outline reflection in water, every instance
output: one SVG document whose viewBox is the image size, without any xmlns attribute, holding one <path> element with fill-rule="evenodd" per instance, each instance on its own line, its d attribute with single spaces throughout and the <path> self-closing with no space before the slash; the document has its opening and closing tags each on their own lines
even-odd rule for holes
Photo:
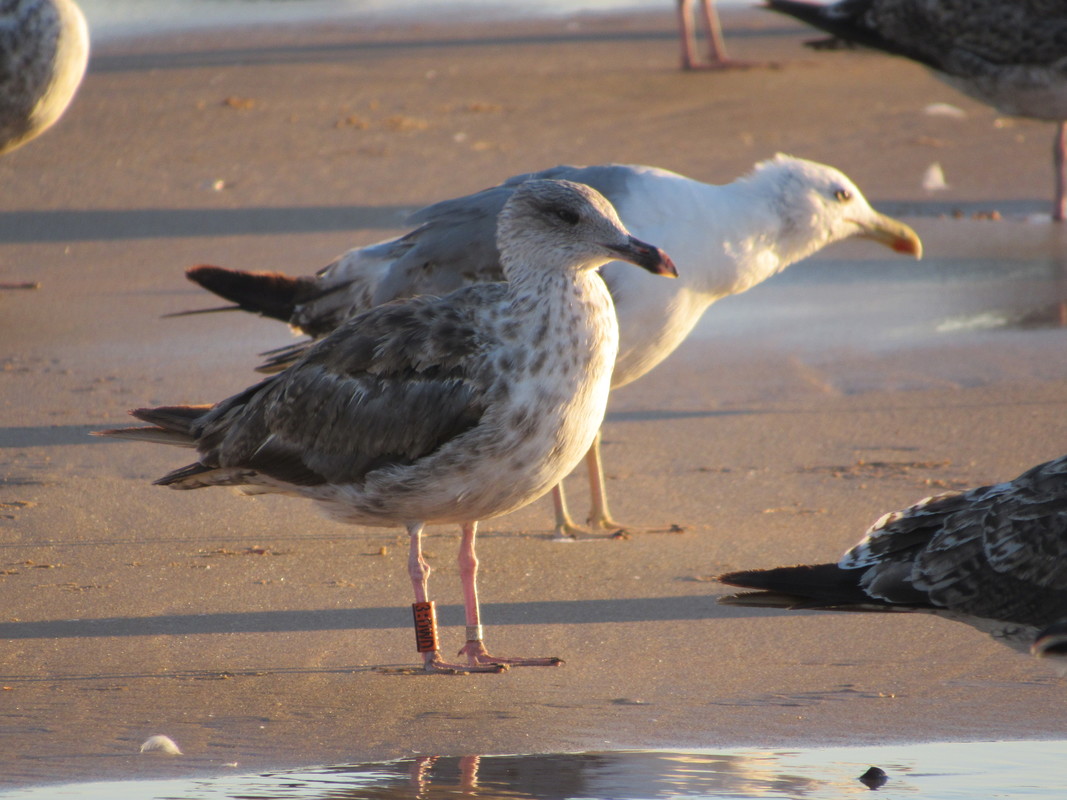
<svg viewBox="0 0 1067 800">
<path fill-rule="evenodd" d="M 938 333 L 985 330 L 1030 330 L 1067 327 L 1067 299 L 1030 308 L 983 311 L 979 313 L 947 319 L 938 324 L 936 329 Z"/>
<path fill-rule="evenodd" d="M 968 800 L 991 797 L 1025 800 L 1062 800 L 1062 767 L 1067 746 L 1062 740 L 1025 742 L 951 743 L 778 751 L 681 752 L 631 751 L 514 756 L 416 757 L 389 762 L 194 780 L 110 783 L 18 790 L 0 796 L 12 800 L 70 797 L 116 800 L 437 800 L 448 798 L 655 800 L 662 798 L 818 798 L 824 800 L 869 796 L 868 785 L 883 798 L 921 798 L 925 800 Z M 879 776 L 878 781 L 860 780 L 867 775 Z"/>
<path fill-rule="evenodd" d="M 825 781 L 783 773 L 772 756 L 636 751 L 510 756 L 421 757 L 369 767 L 338 767 L 284 776 L 289 787 L 304 781 L 299 797 L 318 800 L 433 800 L 458 797 L 529 798 L 553 800 L 568 798 L 610 798 L 616 800 L 635 798 L 714 797 L 807 797 L 826 787 Z M 256 792 L 245 786 L 235 797 L 269 800 L 289 795 Z"/>
</svg>

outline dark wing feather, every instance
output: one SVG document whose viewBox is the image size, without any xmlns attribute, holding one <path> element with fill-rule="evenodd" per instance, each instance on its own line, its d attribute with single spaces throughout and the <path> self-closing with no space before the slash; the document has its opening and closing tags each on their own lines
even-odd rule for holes
<svg viewBox="0 0 1067 800">
<path fill-rule="evenodd" d="M 503 286 L 479 286 L 446 301 L 426 297 L 374 309 L 356 317 L 310 349 L 289 369 L 218 405 L 199 421 L 198 440 L 203 463 L 213 467 L 250 469 L 295 485 L 360 482 L 369 471 L 390 465 L 411 464 L 477 424 L 485 408 L 485 380 L 481 377 L 476 354 L 483 344 L 470 320 L 475 307 L 503 299 Z"/>
<path fill-rule="evenodd" d="M 996 571 L 1010 573 L 1017 578 L 1055 589 L 1067 589 L 1067 456 L 1036 466 L 1011 482 L 1012 491 L 996 496 L 986 518 L 983 533 L 985 556 Z"/>
<path fill-rule="evenodd" d="M 634 170 L 622 165 L 604 165 L 589 167 L 559 165 L 545 170 L 513 176 L 500 185 L 469 195 L 440 202 L 421 209 L 410 216 L 408 221 L 420 227 L 388 245 L 393 264 L 377 288 L 373 300 L 375 304 L 421 294 L 445 294 L 467 285 L 504 280 L 495 239 L 497 217 L 504 204 L 518 186 L 530 180 L 563 179 L 590 185 L 617 205 Z"/>
<path fill-rule="evenodd" d="M 846 0 L 828 5 L 802 0 L 766 0 L 766 7 L 771 10 L 791 16 L 807 24 L 827 32 L 837 39 L 909 58 L 936 69 L 939 63 L 933 60 L 923 51 L 907 43 L 907 36 L 902 43 L 879 28 L 878 0 Z M 900 13 L 893 28 L 898 32 L 911 26 L 913 14 Z M 823 49 L 827 47 L 827 42 L 821 40 L 806 43 L 812 47 Z M 902 6 L 901 11 L 907 13 L 910 9 Z"/>
<path fill-rule="evenodd" d="M 1067 10 L 1061 0 L 939 0 L 845 0 L 829 5 L 793 0 L 767 0 L 767 8 L 789 15 L 847 41 L 905 57 L 951 75 L 975 77 L 1007 65 L 1051 66 L 1067 55 Z"/>
<path fill-rule="evenodd" d="M 495 241 L 497 215 L 514 189 L 495 187 L 476 194 L 439 203 L 417 212 L 408 220 L 420 226 L 392 243 L 393 264 L 376 289 L 372 301 L 375 305 L 401 298 L 423 294 L 443 295 L 469 284 L 502 281 L 503 276 Z"/>
<path fill-rule="evenodd" d="M 859 588 L 858 580 L 860 573 L 854 570 L 843 570 L 835 564 L 819 564 L 781 567 L 768 569 L 737 571 L 718 576 L 717 580 L 728 585 L 772 593 L 780 598 L 779 607 L 800 608 L 816 608 L 871 604 L 871 598 Z M 771 598 L 762 598 L 767 602 Z"/>
<path fill-rule="evenodd" d="M 936 607 L 979 616 L 1032 625 L 1045 625 L 1067 612 L 1067 458 L 1034 467 L 1011 482 L 977 488 L 964 493 L 930 498 L 902 511 L 887 515 L 872 527 L 864 541 L 848 552 L 838 564 L 847 569 L 866 568 L 860 585 L 873 596 L 893 602 L 915 603 L 917 596 Z"/>
</svg>

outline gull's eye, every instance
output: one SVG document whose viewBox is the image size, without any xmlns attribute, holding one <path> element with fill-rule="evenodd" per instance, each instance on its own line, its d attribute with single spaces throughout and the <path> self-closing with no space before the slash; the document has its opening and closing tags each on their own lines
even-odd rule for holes
<svg viewBox="0 0 1067 800">
<path fill-rule="evenodd" d="M 576 225 L 580 220 L 579 214 L 569 209 L 561 208 L 555 211 L 556 216 L 561 220 L 569 225 Z"/>
<path fill-rule="evenodd" d="M 842 188 L 839 188 L 834 191 L 834 195 L 835 199 L 841 202 L 846 202 L 852 199 L 852 193 L 846 189 Z"/>
</svg>

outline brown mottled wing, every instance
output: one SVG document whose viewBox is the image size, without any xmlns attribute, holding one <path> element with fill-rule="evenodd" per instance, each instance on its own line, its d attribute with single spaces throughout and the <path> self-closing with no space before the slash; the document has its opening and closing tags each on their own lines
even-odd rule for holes
<svg viewBox="0 0 1067 800">
<path fill-rule="evenodd" d="M 876 0 L 866 18 L 884 37 L 904 50 L 904 54 L 949 74 L 965 76 L 979 76 L 1005 65 L 1050 66 L 1067 55 L 1067 6 L 1059 0 L 1015 0 L 1007 3 L 1001 0 Z"/>
<path fill-rule="evenodd" d="M 994 569 L 1042 586 L 1067 589 L 1067 456 L 1035 467 L 1012 481 L 1012 491 L 995 497 L 990 512 L 984 521 L 983 544 L 986 556 Z"/>
<path fill-rule="evenodd" d="M 1012 481 L 956 494 L 931 498 L 899 513 L 888 515 L 873 526 L 866 539 L 846 554 L 840 563 L 843 568 L 870 567 L 861 582 L 866 591 L 877 597 L 902 602 L 915 602 L 921 597 L 931 605 L 974 615 L 1043 626 L 1067 612 L 1067 459 L 1061 459 L 1034 468 Z"/>
<path fill-rule="evenodd" d="M 481 375 L 479 351 L 484 345 L 473 323 L 473 310 L 501 300 L 505 289 L 498 285 L 482 285 L 445 300 L 423 297 L 400 304 L 386 305 L 357 316 L 313 347 L 291 368 L 216 406 L 202 421 L 197 432 L 202 462 L 210 466 L 246 468 L 294 485 L 341 484 L 362 480 L 369 471 L 386 466 L 411 464 L 477 424 L 485 410 L 486 378 Z"/>
<path fill-rule="evenodd" d="M 1053 66 L 1067 55 L 1067 6 L 1060 0 L 858 0 L 843 0 L 829 5 L 791 0 L 766 0 L 770 8 L 792 15 L 841 39 L 906 57 L 948 74 L 964 77 L 976 77 L 993 72 L 1006 65 Z"/>
</svg>

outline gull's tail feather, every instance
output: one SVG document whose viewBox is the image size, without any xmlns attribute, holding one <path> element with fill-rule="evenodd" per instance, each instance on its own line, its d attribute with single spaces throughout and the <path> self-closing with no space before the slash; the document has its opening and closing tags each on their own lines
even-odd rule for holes
<svg viewBox="0 0 1067 800">
<path fill-rule="evenodd" d="M 238 309 L 255 313 L 285 322 L 289 321 L 294 312 L 301 287 L 301 279 L 274 272 L 260 272 L 235 270 L 209 265 L 198 265 L 187 270 L 185 275 L 188 279 L 219 296 L 236 304 Z"/>
<path fill-rule="evenodd" d="M 847 38 L 853 31 L 848 24 L 849 17 L 839 14 L 836 18 L 827 13 L 826 6 L 820 3 L 811 2 L 811 0 L 765 0 L 764 7 L 770 10 L 790 16 L 813 27 L 819 28 L 829 33 Z"/>
<path fill-rule="evenodd" d="M 887 39 L 875 28 L 864 24 L 863 13 L 864 4 L 860 3 L 827 5 L 806 0 L 765 0 L 763 7 L 792 17 L 806 24 L 831 34 L 835 40 L 818 40 L 804 42 L 807 46 L 817 49 L 835 49 L 839 46 L 837 41 L 868 47 L 895 55 L 903 56 L 935 68 L 937 67 L 928 54 L 908 47 L 901 43 Z"/>
<path fill-rule="evenodd" d="M 156 427 L 132 427 L 128 428 L 110 429 L 90 432 L 90 435 L 149 442 L 178 446 L 191 447 L 195 446 L 195 440 L 182 434 Z"/>
<path fill-rule="evenodd" d="M 94 431 L 92 435 L 194 448 L 197 444 L 196 423 L 213 406 L 209 405 L 188 405 L 133 409 L 129 412 L 132 416 L 149 423 L 152 427 L 133 427 Z M 170 486 L 177 489 L 193 489 L 225 483 L 231 472 L 197 462 L 175 470 L 155 481 L 156 485 Z M 221 479 L 217 476 L 224 473 Z"/>
<path fill-rule="evenodd" d="M 220 481 L 208 480 L 207 476 L 216 474 L 220 470 L 198 463 L 194 463 L 173 471 L 154 481 L 153 485 L 168 486 L 177 489 L 195 489 L 218 485 Z"/>
<path fill-rule="evenodd" d="M 136 409 L 129 412 L 132 416 L 149 423 L 153 427 L 135 427 L 111 429 L 91 432 L 93 435 L 166 444 L 176 446 L 195 447 L 196 439 L 193 429 L 195 422 L 212 406 L 208 405 L 191 405 L 189 406 L 170 406 Z"/>
<path fill-rule="evenodd" d="M 183 405 L 181 406 L 167 406 L 135 409 L 130 412 L 132 416 L 173 433 L 193 437 L 193 424 L 210 409 L 212 405 Z"/>
<path fill-rule="evenodd" d="M 729 585 L 766 592 L 780 599 L 773 603 L 771 597 L 764 597 L 760 603 L 751 598 L 746 602 L 734 602 L 746 595 L 739 595 L 723 600 L 732 605 L 758 605 L 795 608 L 811 608 L 848 605 L 869 605 L 878 604 L 861 589 L 858 582 L 863 570 L 844 570 L 833 563 L 782 567 L 770 569 L 731 572 L 718 577 L 719 581 Z"/>
<path fill-rule="evenodd" d="M 256 371 L 265 374 L 274 374 L 285 370 L 299 360 L 314 342 L 312 339 L 299 342 L 267 351 L 261 354 L 266 360 L 255 368 Z"/>
</svg>

